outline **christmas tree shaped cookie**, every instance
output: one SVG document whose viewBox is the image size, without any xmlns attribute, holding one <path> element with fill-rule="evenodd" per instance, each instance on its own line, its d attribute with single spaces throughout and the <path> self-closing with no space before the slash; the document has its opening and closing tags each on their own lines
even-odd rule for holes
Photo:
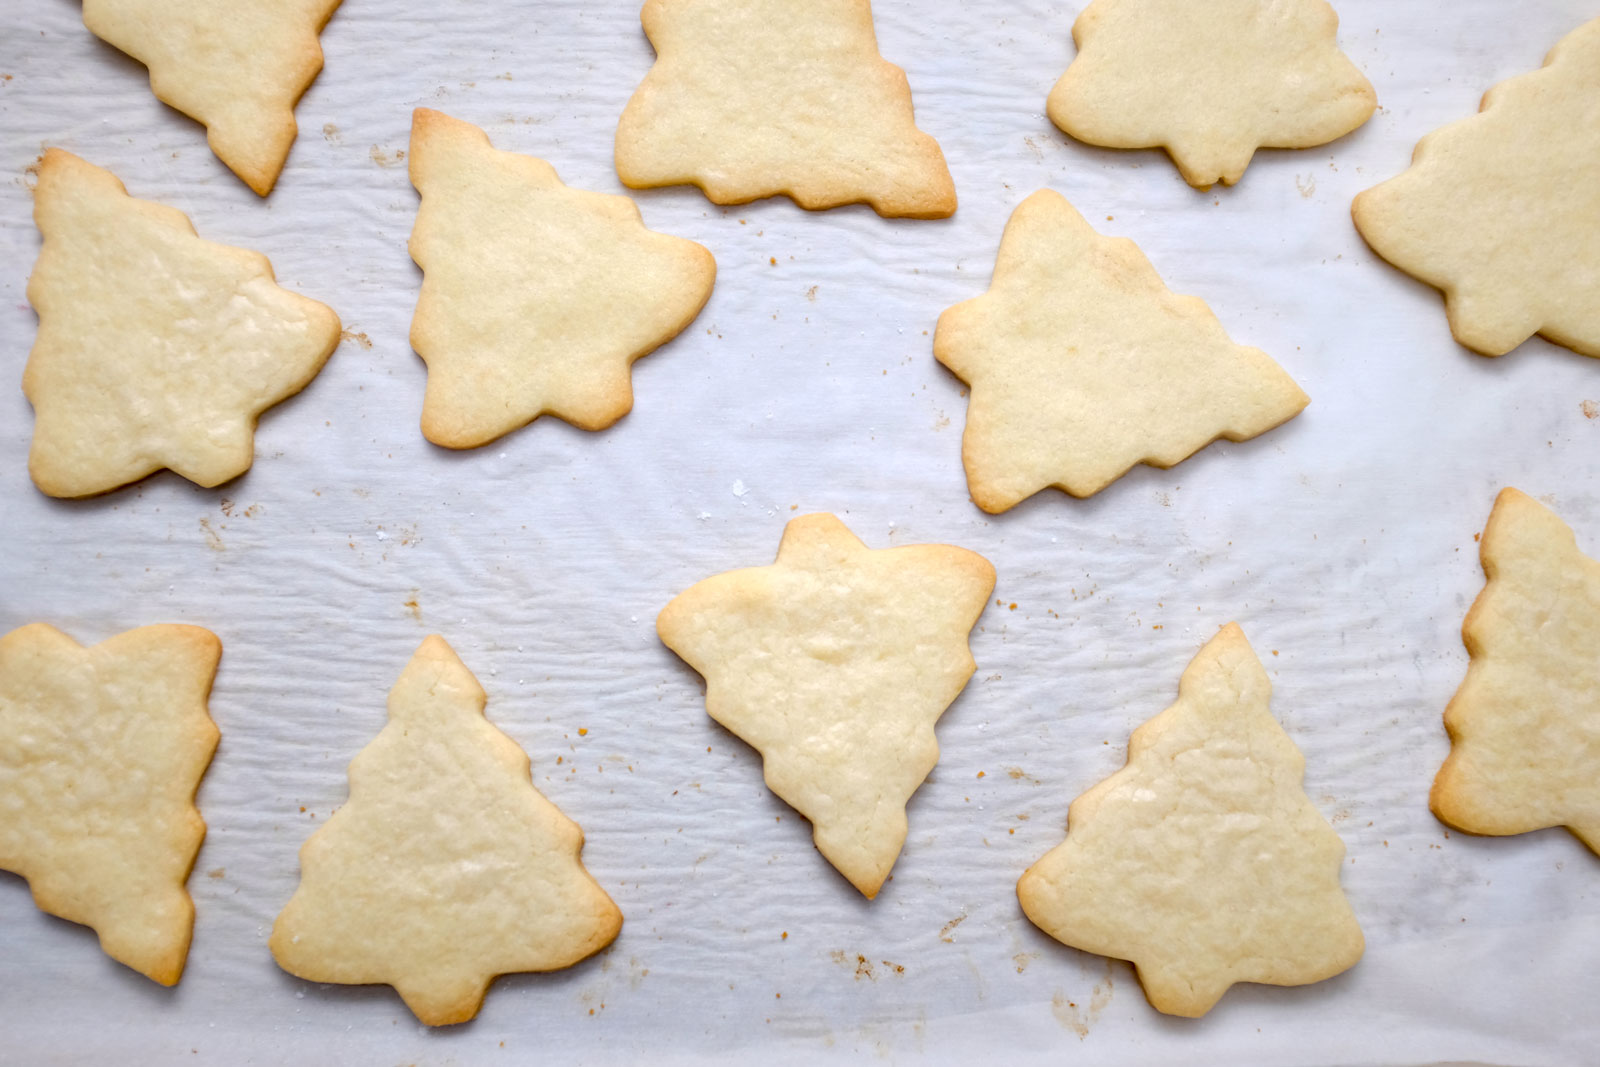
<svg viewBox="0 0 1600 1067">
<path fill-rule="evenodd" d="M 1302 791 L 1304 759 L 1268 710 L 1270 683 L 1238 625 L 1230 623 L 1202 649 L 1181 676 L 1178 702 L 1132 733 L 1126 766 L 1076 799 L 1069 808 L 1067 839 L 1031 867 L 1018 882 L 1018 898 L 1027 917 L 1052 937 L 1077 949 L 1132 961 L 1152 1006 L 1167 1014 L 1203 1016 L 1236 981 L 1298 986 L 1331 977 L 1351 967 L 1363 953 L 1364 939 L 1338 881 L 1345 846 Z"/>
<path fill-rule="evenodd" d="M 1430 802 L 1435 815 L 1452 826 L 1477 834 L 1506 835 L 1563 825 L 1600 854 L 1600 563 L 1581 554 L 1571 529 L 1550 510 L 1513 488 L 1501 491 L 1480 541 L 1481 562 L 1488 581 L 1466 616 L 1462 635 L 1471 658 L 1468 674 L 1444 713 L 1453 748 L 1435 779 Z"/>
<path fill-rule="evenodd" d="M 1187 182 L 1198 188 L 1237 183 L 1258 148 L 1302 148 L 1325 144 L 1365 124 L 1377 105 L 1373 87 L 1336 45 L 1338 16 L 1323 0 L 1096 0 L 1077 18 L 1072 31 L 1079 53 L 1048 97 L 1047 114 L 1058 127 L 1080 141 L 1111 148 L 1165 147 Z"/>
<path fill-rule="evenodd" d="M 342 0 L 252 0 L 246 3 L 220 3 L 213 0 L 83 0 L 83 19 L 92 33 L 148 66 L 152 89 L 160 100 L 206 125 L 213 152 L 257 193 L 265 197 L 273 188 L 297 133 L 293 107 L 322 68 L 323 58 L 318 36 Z"/>
<path fill-rule="evenodd" d="M 1289 376 L 1262 351 L 1233 344 L 1209 308 L 1198 298 L 1172 294 L 1134 243 L 1098 235 L 1061 195 L 1042 189 L 1019 205 L 1005 228 L 990 290 L 941 314 L 934 340 L 934 356 L 972 388 L 962 452 L 972 498 L 982 509 L 997 514 L 1050 485 L 1082 498 L 1096 493 L 1139 462 L 1169 468 L 1219 437 L 1242 442 L 1295 416 L 1309 400 Z"/>
<path fill-rule="evenodd" d="M 789 522 L 774 565 L 725 573 L 698 583 L 669 603 L 657 620 L 661 640 L 706 678 L 708 714 L 762 753 L 767 786 L 813 823 L 815 846 L 865 897 L 875 897 L 899 854 L 907 833 L 905 805 L 939 759 L 933 726 L 976 669 L 966 641 L 995 584 L 994 568 L 976 553 L 947 545 L 917 545 L 870 551 L 835 516 L 815 513 Z"/>
<path fill-rule="evenodd" d="M 560 970 L 611 944 L 620 929 L 622 914 L 580 863 L 583 832 L 532 786 L 529 760 L 519 746 L 485 719 L 486 693 L 442 637 L 426 638 L 389 694 L 389 724 L 349 765 L 350 797 L 300 850 L 302 883 L 274 924 L 269 946 L 280 967 L 308 981 L 352 984 L 381 983 L 393 985 L 416 1016 L 427 1025 L 457 1024 L 476 1016 L 491 980 L 502 973 Z"/>
<path fill-rule="evenodd" d="M 869 0 L 645 0 L 641 19 L 658 58 L 622 114 L 616 137 L 616 166 L 623 183 L 636 188 L 693 183 L 717 204 L 736 204 L 783 193 L 808 210 L 865 202 L 882 216 L 944 218 L 957 208 L 954 186 L 938 143 L 915 127 L 909 83 L 903 71 L 879 55 Z"/>
<path fill-rule="evenodd" d="M 157 625 L 131 630 L 87 649 L 49 625 L 32 624 L 0 638 L 0 867 L 26 878 L 39 909 L 95 929 L 106 954 L 163 985 L 174 985 L 183 973 L 192 935 L 195 908 L 185 886 L 206 829 L 193 800 L 219 739 L 206 704 L 222 648 L 214 634 L 193 626 Z"/>
<path fill-rule="evenodd" d="M 1489 357 L 1505 354 L 1536 333 L 1587 356 L 1600 357 L 1600 160 L 1600 18 L 1576 28 L 1549 53 L 1542 69 L 1505 81 L 1486 92 L 1478 114 L 1430 133 L 1417 144 L 1410 169 L 1355 198 L 1352 211 L 1358 230 L 1373 249 L 1399 269 L 1443 291 L 1451 331 L 1461 344 Z"/>
<path fill-rule="evenodd" d="M 37 417 L 28 467 L 38 488 L 52 496 L 79 497 L 105 492 L 166 467 L 206 488 L 233 479 L 252 465 L 255 424 L 262 411 L 303 389 L 339 343 L 340 323 L 331 308 L 276 286 L 270 263 L 258 253 L 201 240 L 181 211 L 130 197 L 114 175 L 57 148 L 44 156 L 35 193 L 35 218 L 44 241 L 26 292 L 41 321 L 22 384 Z"/>
<path fill-rule="evenodd" d="M 709 297 L 715 276 L 714 257 L 696 242 L 648 230 L 630 198 L 568 188 L 542 159 L 495 150 L 481 129 L 431 110 L 417 109 L 413 123 L 409 173 L 422 198 L 410 244 L 411 255 L 425 273 L 410 340 L 429 368 L 421 427 L 428 440 L 449 448 L 475 448 L 549 413 L 587 430 L 601 430 L 626 414 L 632 406 L 630 363 L 673 338 L 695 318 Z"/>
</svg>

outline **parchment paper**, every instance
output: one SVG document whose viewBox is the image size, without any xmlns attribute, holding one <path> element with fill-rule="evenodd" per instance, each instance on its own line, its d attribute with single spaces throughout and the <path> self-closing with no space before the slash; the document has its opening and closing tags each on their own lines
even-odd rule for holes
<svg viewBox="0 0 1600 1067">
<path fill-rule="evenodd" d="M 610 158 L 617 115 L 652 61 L 634 0 L 349 0 L 322 35 L 327 67 L 297 109 L 301 132 L 277 190 L 262 202 L 211 155 L 202 128 L 153 99 L 142 67 L 86 33 L 74 0 L 37 0 L 0 9 L 0 630 L 45 619 L 89 643 L 145 622 L 184 621 L 211 627 L 226 646 L 211 705 L 223 741 L 198 798 L 210 830 L 190 885 L 199 914 L 186 976 L 166 991 L 102 955 L 91 932 L 37 912 L 21 879 L 0 874 L 0 1063 L 825 1062 L 845 1059 L 1170 1064 L 1595 1063 L 1593 993 L 1600 939 L 1600 861 L 1562 829 L 1497 840 L 1450 833 L 1427 812 L 1426 789 L 1448 746 L 1439 715 L 1466 668 L 1458 625 L 1482 583 L 1474 542 L 1498 488 L 1512 484 L 1556 506 L 1591 554 L 1600 551 L 1598 364 L 1537 340 L 1495 361 L 1453 344 L 1438 294 L 1383 264 L 1362 245 L 1347 216 L 1353 194 L 1401 170 L 1421 134 L 1473 112 L 1490 84 L 1536 67 L 1558 38 L 1600 10 L 1592 0 L 1340 0 L 1342 45 L 1376 84 L 1382 109 L 1362 130 L 1324 149 L 1261 152 L 1237 188 L 1195 193 L 1160 152 L 1106 152 L 1069 141 L 1042 116 L 1046 93 L 1070 60 L 1075 3 L 877 0 L 881 51 L 909 72 L 919 124 L 943 144 L 961 200 L 949 222 L 887 221 L 860 207 L 810 214 L 781 199 L 722 210 L 688 187 L 636 195 L 648 225 L 707 244 L 720 265 L 712 301 L 683 337 L 635 365 L 636 410 L 597 435 L 545 419 L 486 448 L 454 455 L 426 444 L 417 428 L 425 370 L 406 342 L 420 276 L 404 249 L 417 204 L 403 161 L 412 106 L 429 105 L 484 126 L 498 147 L 545 157 L 571 185 L 621 192 Z M 1238 986 L 1202 1021 L 1167 1019 L 1149 1008 L 1128 965 L 1064 949 L 1026 922 L 1013 895 L 1018 874 L 1062 838 L 1069 801 L 1122 764 L 1128 732 L 1172 701 L 1179 673 L 1205 638 L 1237 619 L 1272 672 L 1275 713 L 1307 758 L 1307 791 L 1349 846 L 1343 881 L 1367 936 L 1367 956 L 1345 976 L 1303 989 Z M 430 1033 L 384 988 L 319 987 L 277 970 L 264 938 L 298 880 L 297 848 L 346 797 L 345 764 L 383 725 L 384 695 L 424 634 L 444 633 L 490 692 L 489 716 L 531 753 L 536 785 L 586 830 L 585 862 L 627 915 L 614 947 L 565 973 L 498 980 L 475 1023 Z M 333 305 L 349 337 L 309 389 L 262 419 L 253 470 L 215 491 L 165 475 L 80 504 L 45 499 L 25 473 L 32 414 L 17 385 L 37 324 L 23 291 L 37 248 L 28 169 L 53 144 L 115 171 L 134 195 L 182 208 L 204 237 L 266 252 L 284 284 Z M 871 545 L 948 541 L 984 553 L 999 569 L 997 597 L 971 638 L 979 672 L 939 725 L 942 761 L 911 803 L 909 842 L 879 900 L 867 903 L 813 851 L 808 825 L 764 788 L 757 755 L 705 716 L 700 679 L 655 640 L 653 617 L 672 595 L 713 572 L 770 562 L 789 517 L 833 510 Z M 969 502 L 959 459 L 963 390 L 930 356 L 938 312 L 986 289 L 1005 218 L 1039 186 L 1061 190 L 1104 232 L 1135 238 L 1173 289 L 1205 298 L 1234 338 L 1272 353 L 1314 398 L 1302 416 L 1251 443 L 1214 445 L 1168 473 L 1141 467 L 1089 502 L 1048 491 L 995 519 Z"/>
</svg>

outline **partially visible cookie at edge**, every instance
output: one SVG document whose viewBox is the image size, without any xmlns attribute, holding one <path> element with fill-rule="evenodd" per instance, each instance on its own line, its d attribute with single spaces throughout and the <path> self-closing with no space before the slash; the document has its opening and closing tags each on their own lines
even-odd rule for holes
<svg viewBox="0 0 1600 1067">
<path fill-rule="evenodd" d="M 91 33 L 148 66 L 151 88 L 160 100 L 207 126 L 207 140 L 215 155 L 259 195 L 267 196 L 275 185 L 298 131 L 293 108 L 324 65 L 318 36 L 342 0 L 278 0 L 240 4 L 198 0 L 83 0 L 83 20 Z"/>
<path fill-rule="evenodd" d="M 641 20 L 658 57 L 621 116 L 616 135 L 616 166 L 623 183 L 636 188 L 693 183 L 717 204 L 735 204 L 785 194 L 805 209 L 820 209 L 865 202 L 882 216 L 932 219 L 950 216 L 956 209 L 956 190 L 938 143 L 915 126 L 908 77 L 879 54 L 869 0 L 645 0 Z"/>
<path fill-rule="evenodd" d="M 1409 170 L 1358 195 L 1351 206 L 1354 223 L 1368 244 L 1395 267 L 1444 292 L 1450 330 L 1460 344 L 1488 357 L 1506 354 L 1536 334 L 1585 356 L 1600 356 L 1600 187 L 1600 17 L 1575 28 L 1550 51 L 1542 68 L 1497 84 L 1484 95 L 1479 113 L 1429 133 L 1417 144 Z"/>
<path fill-rule="evenodd" d="M 131 630 L 86 648 L 53 626 L 35 623 L 0 637 L 0 867 L 25 877 L 40 910 L 94 928 L 106 954 L 163 985 L 175 985 L 184 972 L 196 914 L 186 884 L 207 829 L 194 800 L 220 735 L 208 712 L 208 697 L 221 653 L 221 642 L 208 630 L 186 625 L 153 625 Z"/>
<path fill-rule="evenodd" d="M 1078 140 L 1112 149 L 1165 148 L 1189 185 L 1206 190 L 1219 180 L 1229 186 L 1239 181 L 1258 148 L 1308 148 L 1338 139 L 1365 123 L 1377 107 L 1374 88 L 1337 45 L 1338 15 L 1325 0 L 1094 0 L 1077 18 L 1072 33 L 1079 52 L 1049 95 L 1046 111 L 1055 125 Z"/>
<path fill-rule="evenodd" d="M 1486 582 L 1463 622 L 1462 637 L 1470 656 L 1467 674 L 1444 712 L 1452 747 L 1433 784 L 1429 806 L 1447 824 L 1475 834 L 1508 835 L 1564 825 L 1591 849 L 1600 854 L 1600 563 L 1579 551 L 1574 533 L 1553 511 L 1514 488 L 1499 493 L 1479 544 Z"/>
</svg>

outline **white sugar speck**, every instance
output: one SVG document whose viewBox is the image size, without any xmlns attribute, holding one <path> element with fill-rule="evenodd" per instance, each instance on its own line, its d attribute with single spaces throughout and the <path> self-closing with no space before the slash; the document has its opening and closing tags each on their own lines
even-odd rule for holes
<svg viewBox="0 0 1600 1067">
<path fill-rule="evenodd" d="M 747 494 L 748 490 L 744 483 L 740 480 L 736 479 L 733 483 L 731 489 L 733 495 L 741 498 Z"/>
<path fill-rule="evenodd" d="M 386 532 L 380 529 L 376 533 L 377 540 L 384 541 L 388 539 L 388 536 Z"/>
<path fill-rule="evenodd" d="M 705 521 L 713 517 L 710 512 L 702 511 L 698 513 L 697 518 L 700 521 Z"/>
</svg>

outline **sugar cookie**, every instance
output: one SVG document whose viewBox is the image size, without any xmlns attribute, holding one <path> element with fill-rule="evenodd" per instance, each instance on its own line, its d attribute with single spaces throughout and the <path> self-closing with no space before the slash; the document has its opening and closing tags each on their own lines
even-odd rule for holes
<svg viewBox="0 0 1600 1067">
<path fill-rule="evenodd" d="M 1111 148 L 1165 147 L 1187 182 L 1204 190 L 1219 180 L 1230 186 L 1239 180 L 1258 148 L 1306 148 L 1334 140 L 1364 124 L 1376 108 L 1375 90 L 1337 46 L 1338 16 L 1323 0 L 1096 0 L 1078 16 L 1072 31 L 1079 52 L 1048 97 L 1047 114 L 1058 127 L 1080 141 Z"/>
<path fill-rule="evenodd" d="M 1126 766 L 1076 799 L 1069 808 L 1067 839 L 1031 867 L 1017 884 L 1018 899 L 1028 918 L 1057 940 L 1085 951 L 1132 961 L 1151 1004 L 1163 1013 L 1194 1017 L 1205 1014 L 1236 981 L 1298 986 L 1326 979 L 1351 967 L 1363 954 L 1364 938 L 1339 883 L 1344 844 L 1303 792 L 1304 759 L 1269 711 L 1270 682 L 1239 627 L 1230 623 L 1202 649 L 1181 676 L 1178 701 L 1132 733 Z"/>
<path fill-rule="evenodd" d="M 171 207 L 131 198 L 114 175 L 60 149 L 49 149 L 42 163 L 35 195 L 35 218 L 44 242 L 26 291 L 39 317 L 38 335 L 23 373 L 23 388 L 37 416 L 28 467 L 37 487 L 53 497 L 82 497 L 109 491 L 166 467 L 206 488 L 230 480 L 251 467 L 257 418 L 266 409 L 306 387 L 340 341 L 340 321 L 331 308 L 279 287 L 264 255 L 199 239 L 186 216 Z"/>
<path fill-rule="evenodd" d="M 708 714 L 761 752 L 767 786 L 813 823 L 815 847 L 866 897 L 875 897 L 902 849 L 907 833 L 906 803 L 939 759 L 934 725 L 976 668 L 966 641 L 994 586 L 995 572 L 985 558 L 948 545 L 919 545 L 869 551 L 834 515 L 814 513 L 787 524 L 775 565 L 727 572 L 700 582 L 670 602 L 656 623 L 661 640 L 706 678 Z"/>
<path fill-rule="evenodd" d="M 486 693 L 447 643 L 435 634 L 424 641 L 389 694 L 387 726 L 350 762 L 350 799 L 302 846 L 301 884 L 274 924 L 269 944 L 277 963 L 291 973 L 313 982 L 392 985 L 421 1022 L 435 1026 L 464 1022 L 477 1014 L 492 978 L 504 973 L 554 970 L 572 965 L 612 943 L 621 928 L 622 914 L 581 864 L 582 831 L 534 788 L 524 750 L 485 719 Z"/>
<path fill-rule="evenodd" d="M 1459 343 L 1489 357 L 1507 353 L 1536 333 L 1586 356 L 1600 357 L 1600 160 L 1600 21 L 1599 17 L 1572 31 L 1551 50 L 1542 69 L 1497 84 L 1484 95 L 1480 113 L 1432 132 L 1417 144 L 1409 170 L 1357 196 L 1351 209 L 1356 226 L 1371 247 L 1399 269 L 1443 291 L 1450 328 Z"/>
<path fill-rule="evenodd" d="M 658 58 L 622 114 L 616 136 L 616 166 L 623 183 L 636 188 L 693 183 L 717 204 L 736 204 L 783 193 L 808 210 L 864 202 L 885 217 L 944 218 L 956 210 L 955 187 L 937 142 L 914 126 L 911 92 L 905 73 L 879 55 L 869 0 L 645 0 L 641 19 Z"/>
<path fill-rule="evenodd" d="M 259 195 L 266 196 L 274 187 L 298 131 L 293 108 L 324 65 L 318 36 L 342 0 L 253 0 L 243 3 L 221 3 L 210 0 L 83 0 L 83 22 L 97 36 L 146 65 L 156 97 L 207 126 L 208 142 L 215 154 Z"/>
<path fill-rule="evenodd" d="M 710 252 L 693 241 L 648 230 L 630 198 L 572 189 L 561 183 L 551 165 L 533 157 L 495 150 L 481 129 L 430 109 L 415 110 L 409 173 L 422 198 L 409 249 L 425 275 L 411 331 L 411 343 L 429 367 L 421 428 L 430 442 L 452 448 L 479 447 L 547 413 L 587 430 L 601 430 L 626 414 L 632 406 L 631 363 L 676 336 L 697 316 L 712 291 L 716 264 Z"/>
<path fill-rule="evenodd" d="M 222 646 L 210 631 L 185 625 L 152 625 L 128 631 L 87 649 L 51 625 L 31 624 L 0 638 L 0 867 L 26 878 L 39 909 L 95 929 L 106 954 L 163 985 L 176 985 L 184 971 L 196 912 L 185 886 L 206 831 L 194 800 L 220 736 L 208 712 L 208 698 Z"/>
<path fill-rule="evenodd" d="M 1450 825 L 1477 834 L 1506 835 L 1563 825 L 1600 854 L 1600 563 L 1580 553 L 1572 531 L 1554 512 L 1513 488 L 1500 492 L 1480 541 L 1480 555 L 1487 582 L 1466 616 L 1461 633 L 1471 658 L 1466 677 L 1444 713 L 1452 749 L 1436 778 L 1429 801 L 1436 815 Z"/>
<path fill-rule="evenodd" d="M 1210 309 L 1199 298 L 1171 294 L 1133 241 L 1101 237 L 1059 193 L 1041 189 L 1018 206 L 1005 228 L 989 292 L 944 311 L 932 344 L 935 357 L 971 387 L 962 452 L 972 498 L 985 512 L 1000 513 L 1048 486 L 1085 498 L 1098 492 L 1139 462 L 1169 468 L 1219 437 L 1239 442 L 1278 426 L 1300 412 L 1309 399 L 1281 367 L 1260 350 L 1233 344 Z"/>
</svg>

